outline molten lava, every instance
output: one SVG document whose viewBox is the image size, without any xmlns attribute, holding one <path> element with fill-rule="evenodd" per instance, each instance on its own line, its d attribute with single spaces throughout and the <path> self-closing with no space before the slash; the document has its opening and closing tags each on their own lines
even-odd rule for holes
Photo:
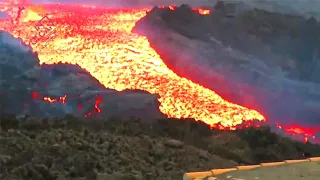
<svg viewBox="0 0 320 180">
<path fill-rule="evenodd" d="M 258 112 L 229 102 L 223 99 L 213 91 L 194 83 L 187 79 L 180 77 L 167 67 L 156 52 L 151 48 L 146 37 L 136 34 L 130 33 L 136 22 L 143 17 L 149 9 L 106 9 L 87 6 L 55 5 L 43 5 L 48 14 L 55 14 L 49 19 L 42 21 L 43 27 L 50 27 L 50 31 L 42 37 L 38 39 L 36 44 L 31 46 L 38 54 L 40 60 L 40 64 L 54 64 L 58 62 L 76 64 L 87 70 L 107 88 L 115 89 L 119 91 L 127 89 L 139 89 L 159 94 L 160 110 L 162 112 L 170 117 L 181 118 L 193 118 L 197 120 L 201 120 L 213 127 L 233 129 L 240 124 L 254 120 L 263 121 L 265 120 L 264 116 Z M 4 20 L 0 22 L 0 30 L 4 30 L 11 33 L 16 37 L 20 37 L 26 42 L 30 42 L 33 36 L 39 33 L 34 27 L 35 21 L 22 22 L 18 25 L 12 24 L 10 21 Z M 101 111 L 98 106 L 102 99 L 97 97 L 94 111 L 99 112 Z M 201 14 L 209 14 L 211 10 L 201 9 L 195 9 Z M 55 99 L 47 98 L 46 101 L 60 101 L 60 99 Z M 6 6 L 0 7 L 0 9 L 6 9 Z M 170 6 L 170 9 L 174 10 L 174 6 Z"/>
<path fill-rule="evenodd" d="M 66 102 L 67 97 L 66 95 L 59 97 L 55 98 L 46 96 L 43 96 L 36 92 L 33 92 L 32 95 L 33 100 L 41 100 L 51 103 L 61 103 L 65 104 Z"/>
<path fill-rule="evenodd" d="M 44 97 L 43 96 L 43 100 L 48 102 L 51 103 L 55 103 L 60 102 L 64 104 L 66 103 L 66 95 L 58 98 Z"/>
<path fill-rule="evenodd" d="M 101 111 L 100 107 L 99 109 L 99 105 L 102 101 L 102 98 L 101 97 L 97 97 L 95 101 L 94 109 L 87 113 L 84 117 L 87 117 L 91 115 L 96 112 L 96 113 L 100 113 Z M 82 108 L 82 106 L 78 106 L 78 108 Z"/>
<path fill-rule="evenodd" d="M 37 13 L 36 12 L 31 10 L 31 9 L 28 8 L 26 9 L 22 12 L 21 19 L 22 22 L 35 21 L 42 19 L 42 16 L 41 16 Z"/>
<path fill-rule="evenodd" d="M 38 52 L 40 63 L 54 64 L 59 62 L 77 64 L 86 69 L 106 87 L 118 90 L 131 89 L 138 89 L 145 90 L 151 93 L 157 93 L 161 96 L 159 100 L 161 103 L 160 110 L 164 113 L 171 117 L 182 118 L 194 118 L 198 120 L 202 120 L 211 125 L 220 123 L 225 127 L 234 126 L 240 124 L 244 121 L 255 120 L 264 120 L 263 116 L 255 110 L 248 109 L 224 100 L 214 92 L 178 76 L 167 67 L 160 58 L 158 54 L 149 46 L 149 43 L 145 37 L 131 33 L 131 30 L 137 20 L 143 17 L 148 9 L 133 9 L 109 10 L 105 9 L 91 10 L 87 8 L 74 7 L 73 11 L 62 11 L 58 16 L 42 22 L 44 27 L 49 23 L 54 24 L 54 28 L 51 32 L 55 38 L 51 40 L 48 34 L 38 41 L 32 48 Z M 33 26 L 34 22 L 24 22 L 20 26 L 16 27 L 11 26 L 10 22 L 1 22 L 1 29 L 9 32 L 29 42 L 33 34 L 37 33 Z M 40 46 L 45 43 L 49 44 L 44 47 Z M 53 11 L 55 9 L 48 9 L 47 11 Z"/>
<path fill-rule="evenodd" d="M 282 129 L 284 129 L 287 134 L 293 136 L 304 136 L 303 138 L 304 142 L 308 142 L 310 137 L 311 138 L 315 139 L 316 138 L 315 135 L 320 130 L 319 128 L 311 127 L 304 127 L 304 128 L 300 126 L 296 125 L 284 126 L 282 126 L 278 124 L 276 124 L 277 128 Z"/>
<path fill-rule="evenodd" d="M 200 8 L 192 8 L 192 10 L 197 12 L 201 15 L 208 15 L 212 12 L 211 11 L 210 9 Z M 169 9 L 173 11 L 178 7 L 175 5 L 171 5 L 167 7 L 169 8 Z M 167 8 L 164 6 L 159 6 L 159 8 Z"/>
</svg>

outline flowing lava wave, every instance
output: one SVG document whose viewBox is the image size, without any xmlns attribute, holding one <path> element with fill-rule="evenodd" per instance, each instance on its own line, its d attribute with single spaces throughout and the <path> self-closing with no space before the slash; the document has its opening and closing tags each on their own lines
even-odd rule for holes
<svg viewBox="0 0 320 180">
<path fill-rule="evenodd" d="M 119 91 L 127 89 L 138 89 L 159 94 L 160 111 L 169 117 L 180 118 L 192 118 L 203 121 L 212 127 L 223 129 L 235 129 L 239 125 L 250 124 L 257 121 L 265 121 L 265 117 L 257 111 L 240 106 L 226 101 L 213 91 L 192 82 L 186 78 L 180 77 L 167 67 L 159 56 L 150 46 L 146 37 L 130 32 L 134 26 L 136 21 L 143 17 L 150 8 L 140 9 L 118 9 L 98 8 L 93 6 L 75 5 L 63 5 L 57 4 L 37 5 L 24 5 L 25 11 L 21 15 L 19 23 L 8 20 L 4 20 L 0 21 L 0 29 L 9 32 L 15 36 L 21 38 L 25 42 L 38 41 L 32 47 L 38 54 L 40 60 L 40 64 L 48 64 L 63 63 L 76 64 L 87 70 L 107 88 L 115 89 Z M 41 19 L 44 9 L 48 16 L 48 18 L 41 21 L 42 27 L 49 27 L 50 31 L 39 39 L 32 37 L 43 30 L 34 28 L 37 21 Z M 288 134 L 295 135 L 303 135 L 305 140 L 309 137 L 314 138 L 314 133 L 298 127 L 293 128 L 291 127 L 285 130 Z M 0 4 L 0 9 L 5 12 L 14 17 L 18 7 L 6 4 Z M 51 103 L 64 102 L 66 97 L 58 99 L 47 97 L 42 99 Z M 211 12 L 205 9 L 194 9 L 205 16 Z M 279 124 L 277 128 L 282 128 Z M 175 10 L 171 6 L 170 9 Z"/>
</svg>

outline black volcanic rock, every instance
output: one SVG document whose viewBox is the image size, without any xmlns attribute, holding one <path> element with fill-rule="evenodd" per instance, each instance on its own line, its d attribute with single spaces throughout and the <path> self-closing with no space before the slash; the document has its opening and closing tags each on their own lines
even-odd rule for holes
<svg viewBox="0 0 320 180">
<path fill-rule="evenodd" d="M 231 4 L 220 1 L 213 7 L 215 8 L 209 16 L 202 16 L 197 13 L 186 6 L 180 6 L 174 12 L 167 9 L 154 9 L 144 18 L 139 21 L 144 23 L 137 22 L 137 28 L 142 24 L 152 23 L 154 29 L 167 27 L 175 32 L 187 37 L 200 40 L 211 43 L 213 38 L 221 42 L 224 46 L 228 46 L 259 58 L 265 61 L 269 61 L 274 58 L 273 63 L 281 64 L 282 68 L 289 73 L 292 77 L 305 80 L 310 78 L 314 81 L 320 82 L 319 78 L 315 78 L 313 74 L 319 70 L 314 68 L 310 71 L 309 67 L 316 67 L 318 62 L 313 59 L 319 59 L 320 35 L 319 22 L 314 18 L 304 19 L 303 17 L 278 13 L 271 13 L 264 10 L 244 8 L 243 4 Z M 228 9 L 233 9 L 237 12 L 237 9 L 248 9 L 237 14 L 233 19 L 225 18 Z M 293 68 L 287 66 L 287 61 L 299 64 Z M 305 66 L 298 63 L 303 60 Z M 156 20 L 159 24 L 154 24 Z M 159 19 L 163 20 L 160 23 Z M 156 16 L 158 18 L 151 18 Z"/>
<path fill-rule="evenodd" d="M 0 77 L 1 111 L 7 113 L 12 113 L 21 116 L 27 115 L 39 117 L 61 117 L 70 114 L 81 117 L 90 115 L 90 117 L 101 117 L 101 118 L 113 116 L 122 117 L 128 117 L 132 116 L 142 118 L 149 118 L 150 116 L 159 117 L 165 117 L 159 110 L 159 103 L 157 99 L 159 96 L 140 91 L 132 91 L 128 90 L 121 92 L 105 88 L 99 81 L 91 76 L 89 72 L 76 65 L 66 64 L 44 65 L 39 66 L 39 60 L 36 54 L 31 51 L 30 47 L 24 45 L 22 41 L 19 41 L 6 32 L 0 32 Z M 49 96 L 54 102 L 51 103 L 43 99 Z"/>
<path fill-rule="evenodd" d="M 319 23 L 314 18 L 306 19 L 300 16 L 278 13 L 249 7 L 243 4 L 235 4 L 236 14 L 231 18 L 213 8 L 210 15 L 202 15 L 194 11 L 185 12 L 185 17 L 193 16 L 188 19 L 182 20 L 181 7 L 171 10 L 159 8 L 151 11 L 143 18 L 138 21 L 132 31 L 147 37 L 151 45 L 161 57 L 170 69 L 179 75 L 211 89 L 227 100 L 260 111 L 270 119 L 289 121 L 304 121 L 309 124 L 319 124 L 320 106 L 320 38 Z"/>
</svg>

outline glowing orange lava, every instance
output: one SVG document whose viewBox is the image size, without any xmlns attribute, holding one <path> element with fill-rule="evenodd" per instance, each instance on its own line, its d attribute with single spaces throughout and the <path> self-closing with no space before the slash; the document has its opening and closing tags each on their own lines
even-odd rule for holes
<svg viewBox="0 0 320 180">
<path fill-rule="evenodd" d="M 316 138 L 315 136 L 316 132 L 319 132 L 319 128 L 314 128 L 316 127 L 311 128 L 303 127 L 305 128 L 299 127 L 301 126 L 295 125 L 285 126 L 277 124 L 277 128 L 282 129 L 284 129 L 287 134 L 289 135 L 296 136 L 300 135 L 304 136 L 303 139 L 305 142 L 309 141 L 309 138 L 315 139 Z"/>
<path fill-rule="evenodd" d="M 198 14 L 207 15 L 208 15 L 212 12 L 208 9 L 198 9 L 196 10 L 200 13 Z"/>
<path fill-rule="evenodd" d="M 197 12 L 201 15 L 208 15 L 212 12 L 211 11 L 210 9 L 198 8 L 192 8 L 192 10 Z M 175 5 L 171 5 L 167 7 L 169 8 L 169 9 L 173 11 L 178 7 Z M 159 8 L 166 8 L 166 6 L 159 6 Z"/>
<path fill-rule="evenodd" d="M 44 97 L 43 96 L 43 100 L 48 102 L 51 103 L 55 103 L 60 102 L 64 104 L 66 103 L 66 100 L 67 96 L 66 95 L 58 98 Z"/>
<path fill-rule="evenodd" d="M 264 117 L 256 111 L 228 102 L 224 100 L 214 92 L 177 75 L 166 66 L 155 51 L 149 46 L 149 42 L 145 37 L 131 33 L 131 30 L 137 20 L 143 17 L 148 9 L 130 9 L 112 10 L 102 9 L 91 11 L 82 7 L 83 12 L 78 9 L 81 7 L 75 7 L 73 12 L 63 10 L 59 16 L 49 19 L 54 26 L 52 31 L 54 38 L 50 38 L 48 34 L 36 44 L 32 48 L 39 53 L 40 64 L 44 63 L 51 64 L 61 62 L 66 63 L 77 64 L 86 69 L 106 87 L 118 90 L 131 89 L 140 89 L 145 90 L 151 93 L 158 93 L 160 96 L 159 100 L 161 103 L 160 110 L 164 113 L 171 117 L 182 118 L 194 118 L 198 120 L 202 120 L 211 125 L 220 123 L 225 127 L 234 126 L 240 124 L 244 121 L 255 120 L 264 120 Z M 20 37 L 27 42 L 31 39 L 32 35 L 37 33 L 32 22 L 24 22 L 18 27 L 13 27 L 7 22 L 1 22 L 1 29 Z M 40 46 L 47 41 L 48 45 L 44 47 Z M 45 27 L 49 20 L 43 22 Z"/>
<path fill-rule="evenodd" d="M 130 33 L 136 22 L 143 17 L 149 9 L 119 9 L 117 10 L 83 6 L 43 5 L 48 13 L 56 13 L 48 20 L 44 20 L 42 23 L 44 27 L 49 26 L 51 27 L 50 33 L 39 39 L 37 44 L 31 46 L 38 54 L 41 64 L 54 64 L 60 62 L 64 63 L 77 64 L 87 70 L 107 88 L 115 89 L 119 91 L 127 89 L 138 89 L 145 90 L 151 93 L 156 93 L 160 95 L 159 101 L 161 104 L 159 110 L 170 117 L 181 118 L 193 118 L 197 120 L 201 120 L 213 127 L 232 129 L 236 126 L 245 122 L 249 122 L 253 120 L 264 121 L 264 116 L 258 112 L 229 102 L 223 99 L 213 91 L 194 83 L 187 79 L 180 77 L 167 67 L 156 52 L 151 48 L 146 37 L 136 34 Z M 37 22 L 31 21 L 27 22 L 23 22 L 18 26 L 12 25 L 10 21 L 4 20 L 0 22 L 0 30 L 4 30 L 11 33 L 16 37 L 22 38 L 25 42 L 29 42 L 33 35 L 37 34 L 37 30 L 32 26 Z M 102 99 L 97 97 L 94 111 L 99 112 L 101 111 L 98 106 Z M 209 14 L 210 10 L 198 9 L 199 14 Z M 7 7 L 0 5 L 0 10 Z M 175 9 L 171 5 L 169 9 Z"/>
</svg>

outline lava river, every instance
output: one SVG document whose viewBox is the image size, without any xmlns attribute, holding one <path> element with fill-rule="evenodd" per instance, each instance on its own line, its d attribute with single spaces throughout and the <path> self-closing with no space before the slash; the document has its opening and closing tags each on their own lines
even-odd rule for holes
<svg viewBox="0 0 320 180">
<path fill-rule="evenodd" d="M 36 40 L 32 48 L 37 52 L 41 63 L 52 64 L 60 62 L 64 63 L 77 64 L 88 71 L 106 87 L 118 90 L 131 89 L 138 89 L 145 90 L 151 93 L 156 93 L 160 95 L 159 100 L 161 104 L 159 108 L 162 112 L 170 117 L 181 118 L 193 118 L 197 120 L 201 120 L 214 127 L 218 124 L 220 128 L 232 129 L 237 125 L 255 120 L 261 121 L 265 120 L 264 116 L 258 112 L 226 101 L 213 91 L 194 83 L 187 79 L 180 77 L 167 67 L 156 52 L 151 48 L 146 37 L 131 33 L 136 21 L 143 17 L 149 9 L 113 9 L 65 5 L 44 5 L 46 13 L 50 14 L 48 19 L 42 21 L 42 27 L 51 27 L 50 32 L 41 38 Z M 33 36 L 41 31 L 34 28 L 39 13 L 29 10 L 29 14 L 23 18 L 19 24 L 15 24 L 8 20 L 0 21 L 0 30 L 4 30 L 11 33 L 16 37 L 20 37 L 26 42 L 30 42 Z M 5 11 L 9 9 L 2 5 L 1 9 Z M 30 15 L 31 11 L 34 15 Z"/>
</svg>

